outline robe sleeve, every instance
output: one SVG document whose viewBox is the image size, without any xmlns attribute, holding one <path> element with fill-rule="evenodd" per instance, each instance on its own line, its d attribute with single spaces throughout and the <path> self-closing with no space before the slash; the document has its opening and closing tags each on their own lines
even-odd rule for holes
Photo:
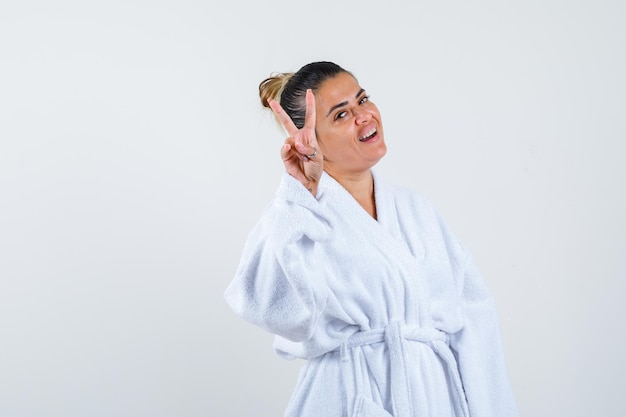
<svg viewBox="0 0 626 417">
<path fill-rule="evenodd" d="M 469 407 L 471 417 L 512 417 L 518 415 L 506 369 L 500 330 L 494 300 L 482 279 L 471 256 L 466 255 L 464 272 L 462 276 L 461 295 L 464 320 L 464 325 L 459 331 L 451 335 L 450 344 L 458 359 L 458 364 Z"/>
<path fill-rule="evenodd" d="M 316 242 L 326 238 L 327 227 L 321 219 L 308 208 L 298 203 L 280 198 L 280 193 L 278 198 L 271 204 L 248 236 L 235 276 L 224 294 L 226 301 L 235 313 L 266 331 L 294 342 L 304 341 L 312 336 L 316 324 L 324 311 L 328 291 L 321 278 L 315 262 Z M 295 193 L 288 188 L 296 188 L 296 194 L 303 189 L 306 204 L 317 204 L 314 199 L 296 180 L 284 179 L 283 183 L 287 182 L 285 194 L 291 196 Z"/>
</svg>

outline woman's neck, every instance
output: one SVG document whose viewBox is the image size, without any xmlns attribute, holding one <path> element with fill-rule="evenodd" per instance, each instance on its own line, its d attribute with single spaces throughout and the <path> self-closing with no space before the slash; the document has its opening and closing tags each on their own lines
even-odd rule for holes
<svg viewBox="0 0 626 417">
<path fill-rule="evenodd" d="M 370 170 L 366 171 L 367 172 L 352 174 L 338 174 L 328 170 L 327 173 L 346 189 L 359 204 L 375 219 L 377 218 L 374 190 L 374 182 L 372 174 Z"/>
</svg>

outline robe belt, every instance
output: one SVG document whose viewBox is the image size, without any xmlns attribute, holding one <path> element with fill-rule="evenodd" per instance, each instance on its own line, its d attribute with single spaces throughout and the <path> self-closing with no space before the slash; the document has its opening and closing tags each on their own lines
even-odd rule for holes
<svg viewBox="0 0 626 417">
<path fill-rule="evenodd" d="M 449 339 L 446 333 L 433 328 L 422 328 L 406 326 L 399 322 L 390 323 L 386 328 L 356 332 L 345 341 L 340 348 L 342 363 L 347 364 L 350 359 L 350 350 L 357 347 L 383 342 L 388 347 L 391 370 L 390 383 L 393 417 L 413 417 L 411 395 L 408 379 L 407 355 L 405 343 L 410 342 L 425 343 L 443 360 L 455 397 L 454 405 L 457 415 L 469 417 L 465 394 L 455 358 L 449 347 Z M 356 395 L 350 395 L 350 390 L 346 386 L 346 393 L 353 401 L 362 391 L 362 372 L 359 360 L 354 360 L 355 383 Z M 349 409 L 353 406 L 348 404 Z M 353 415 L 351 410 L 349 415 Z"/>
</svg>

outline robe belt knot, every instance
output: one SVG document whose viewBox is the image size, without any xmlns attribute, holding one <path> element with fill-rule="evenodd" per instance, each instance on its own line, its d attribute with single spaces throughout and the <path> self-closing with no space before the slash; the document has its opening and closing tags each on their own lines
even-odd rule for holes
<svg viewBox="0 0 626 417">
<path fill-rule="evenodd" d="M 454 401 L 457 415 L 469 417 L 465 395 L 460 375 L 457 367 L 456 360 L 449 347 L 449 338 L 446 333 L 434 328 L 428 328 L 412 327 L 404 325 L 400 322 L 394 322 L 383 328 L 356 332 L 347 339 L 340 347 L 341 361 L 347 364 L 351 358 L 353 348 L 384 342 L 388 350 L 391 370 L 390 384 L 391 392 L 391 400 L 394 417 L 409 417 L 413 415 L 411 394 L 409 384 L 408 372 L 413 372 L 407 367 L 405 342 L 416 342 L 426 344 L 440 357 L 445 364 L 449 379 L 455 396 Z M 362 383 L 360 379 L 360 369 L 354 369 L 356 380 L 356 395 L 360 394 Z M 357 360 L 354 365 L 360 368 Z"/>
<path fill-rule="evenodd" d="M 368 345 L 376 343 L 385 342 L 388 347 L 402 344 L 403 340 L 414 341 L 429 344 L 434 341 L 439 341 L 448 344 L 449 337 L 445 332 L 432 328 L 422 328 L 405 326 L 398 322 L 394 322 L 383 328 L 356 332 L 347 339 L 340 347 L 342 361 L 349 360 L 348 350 L 355 347 Z"/>
</svg>

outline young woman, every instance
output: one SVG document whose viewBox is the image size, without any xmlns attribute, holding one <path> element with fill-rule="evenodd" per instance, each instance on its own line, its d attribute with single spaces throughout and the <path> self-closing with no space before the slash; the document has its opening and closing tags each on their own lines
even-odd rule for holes
<svg viewBox="0 0 626 417">
<path fill-rule="evenodd" d="M 275 197 L 249 236 L 235 277 L 226 291 L 225 298 L 234 311 L 247 320 L 276 335 L 274 348 L 282 358 L 307 358 L 285 415 L 289 417 L 329 417 L 334 416 L 393 417 L 507 417 L 517 415 L 503 356 L 499 326 L 493 301 L 469 254 L 428 201 L 416 193 L 387 184 L 371 169 L 386 153 L 382 121 L 378 109 L 351 73 L 331 62 L 313 62 L 294 73 L 277 74 L 263 81 L 259 87 L 262 105 L 270 107 L 289 134 L 280 152 L 286 171 Z"/>
</svg>

